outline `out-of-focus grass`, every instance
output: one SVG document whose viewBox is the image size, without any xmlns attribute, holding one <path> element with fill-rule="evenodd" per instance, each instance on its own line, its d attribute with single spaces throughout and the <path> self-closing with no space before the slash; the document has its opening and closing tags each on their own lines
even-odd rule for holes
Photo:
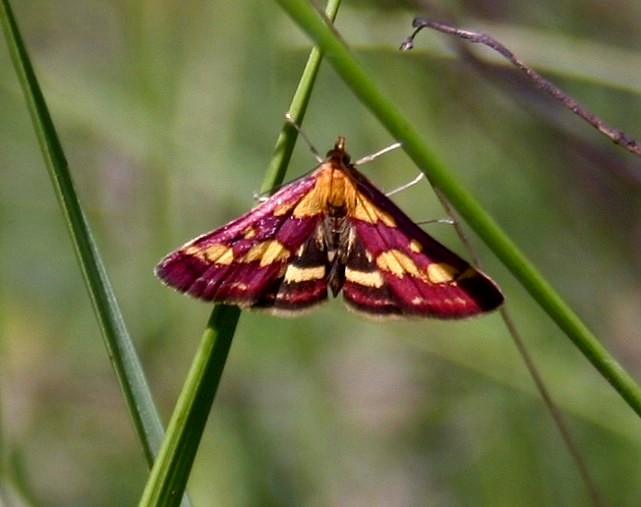
<svg viewBox="0 0 641 507">
<path fill-rule="evenodd" d="M 578 505 L 586 502 L 585 490 L 497 315 L 460 323 L 421 322 L 376 324 L 347 313 L 338 301 L 295 321 L 243 314 L 189 489 L 195 504 L 256 505 L 344 504 Z M 195 235 L 218 226 L 252 206 L 282 118 L 308 51 L 299 33 L 271 2 L 50 2 L 23 0 L 15 7 L 98 242 L 162 410 L 169 415 L 211 308 L 168 291 L 152 277 L 153 264 L 166 252 Z M 517 98 L 443 51 L 445 36 L 423 32 L 413 54 L 396 53 L 415 12 L 347 2 L 338 20 L 341 32 L 359 51 L 368 68 L 480 200 L 632 374 L 639 371 L 639 163 L 566 113 L 528 95 Z M 139 496 L 147 472 L 102 344 L 6 52 L 0 49 L 0 168 L 2 347 L 0 373 L 4 448 L 27 496 L 50 505 L 129 505 Z M 501 24 L 500 37 L 525 60 L 546 54 L 548 74 L 596 112 L 629 133 L 637 134 L 641 107 L 633 78 L 618 86 L 618 76 L 639 44 L 638 6 L 577 2 L 537 2 L 536 8 L 506 4 L 499 12 L 458 11 L 464 25 L 485 30 L 485 17 Z M 639 487 L 629 479 L 639 467 L 638 419 L 481 247 L 486 268 L 505 289 L 509 305 L 552 392 L 563 409 L 596 482 L 612 505 L 635 505 Z M 347 135 L 348 149 L 356 157 L 387 145 L 390 140 L 327 66 L 323 67 L 304 127 L 322 152 L 341 134 Z M 416 175 L 405 155 L 393 152 L 362 169 L 383 188 L 392 189 Z M 421 188 L 394 197 L 417 221 L 442 216 L 435 199 L 427 202 Z M 589 46 L 593 55 L 591 80 L 578 72 L 571 48 Z M 315 164 L 307 151 L 299 148 L 291 166 L 295 177 Z M 459 244 L 447 226 L 429 224 L 428 231 L 460 252 Z M 560 54 L 555 43 L 561 35 L 574 42 Z"/>
</svg>

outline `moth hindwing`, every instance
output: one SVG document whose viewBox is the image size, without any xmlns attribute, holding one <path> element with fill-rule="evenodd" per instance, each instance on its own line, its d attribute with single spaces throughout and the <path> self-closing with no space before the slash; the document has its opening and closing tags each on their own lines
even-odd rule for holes
<svg viewBox="0 0 641 507">
<path fill-rule="evenodd" d="M 328 287 L 334 296 L 342 291 L 346 305 L 353 310 L 374 318 L 395 317 L 432 317 L 446 319 L 464 318 L 493 310 L 503 302 L 503 295 L 492 280 L 427 234 L 355 168 L 345 150 L 345 138 L 339 137 L 326 159 L 309 175 L 287 185 L 252 210 L 223 226 L 194 239 L 162 259 L 156 268 L 156 274 L 168 285 L 199 299 L 249 308 L 262 308 L 279 315 L 295 315 L 327 300 Z"/>
</svg>

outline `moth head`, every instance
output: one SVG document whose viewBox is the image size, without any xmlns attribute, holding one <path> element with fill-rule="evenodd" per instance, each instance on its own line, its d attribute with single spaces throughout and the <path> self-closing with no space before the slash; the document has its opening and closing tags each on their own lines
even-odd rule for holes
<svg viewBox="0 0 641 507">
<path fill-rule="evenodd" d="M 334 148 L 327 152 L 327 158 L 334 160 L 344 165 L 349 165 L 351 159 L 349 154 L 345 150 L 345 136 L 339 136 L 334 146 Z"/>
</svg>

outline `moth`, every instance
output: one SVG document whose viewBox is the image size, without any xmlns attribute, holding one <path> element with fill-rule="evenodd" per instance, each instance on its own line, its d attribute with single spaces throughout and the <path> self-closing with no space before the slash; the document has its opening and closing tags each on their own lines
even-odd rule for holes
<svg viewBox="0 0 641 507">
<path fill-rule="evenodd" d="M 503 294 L 491 279 L 431 237 L 358 171 L 345 150 L 345 138 L 340 136 L 323 161 L 308 175 L 289 183 L 251 210 L 220 228 L 199 236 L 163 258 L 156 268 L 156 274 L 167 285 L 198 299 L 253 309 L 263 309 L 280 316 L 293 316 L 327 301 L 329 289 L 334 297 L 342 291 L 345 303 L 349 309 L 374 318 L 432 317 L 443 319 L 458 319 L 488 312 L 497 308 L 503 301 Z"/>
</svg>

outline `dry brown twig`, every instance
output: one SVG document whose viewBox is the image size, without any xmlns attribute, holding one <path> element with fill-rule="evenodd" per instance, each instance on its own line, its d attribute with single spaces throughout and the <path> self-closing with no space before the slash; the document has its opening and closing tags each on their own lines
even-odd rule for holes
<svg viewBox="0 0 641 507">
<path fill-rule="evenodd" d="M 413 33 L 403 41 L 400 47 L 401 50 L 412 50 L 415 36 L 424 28 L 428 27 L 447 34 L 452 34 L 474 43 L 482 44 L 500 54 L 526 75 L 534 84 L 568 109 L 572 111 L 614 142 L 622 146 L 635 155 L 641 156 L 641 146 L 634 138 L 611 126 L 527 65 L 517 58 L 514 53 L 497 40 L 486 34 L 461 29 L 445 23 L 417 16 L 413 21 L 412 25 L 415 29 Z"/>
</svg>

